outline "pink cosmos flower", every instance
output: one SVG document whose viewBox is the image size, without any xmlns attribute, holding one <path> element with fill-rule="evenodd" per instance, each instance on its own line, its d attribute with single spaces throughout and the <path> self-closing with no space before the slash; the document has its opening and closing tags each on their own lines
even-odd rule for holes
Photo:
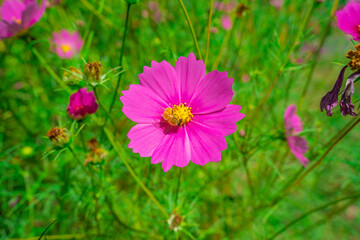
<svg viewBox="0 0 360 240">
<path fill-rule="evenodd" d="M 69 59 L 73 57 L 74 55 L 79 53 L 83 45 L 83 41 L 78 32 L 76 31 L 72 33 L 71 33 L 67 30 L 62 30 L 58 33 L 54 32 L 53 34 L 53 38 L 52 40 L 55 45 L 53 51 L 61 58 L 65 58 Z"/>
<path fill-rule="evenodd" d="M 271 5 L 278 9 L 278 10 L 281 9 L 281 8 L 283 4 L 283 0 L 270 0 L 270 5 Z"/>
<path fill-rule="evenodd" d="M 162 163 L 163 171 L 167 171 L 173 166 L 184 167 L 191 161 L 196 164 L 203 165 L 209 162 L 217 162 L 221 160 L 221 151 L 225 150 L 227 145 L 224 137 L 235 132 L 237 128 L 236 123 L 246 115 L 239 113 L 241 106 L 235 105 L 229 105 L 233 95 L 232 85 L 233 80 L 227 76 L 227 72 L 214 71 L 206 73 L 204 62 L 196 59 L 194 54 L 190 53 L 188 57 L 180 57 L 173 68 L 166 60 L 159 63 L 152 61 L 151 67 L 144 67 L 143 73 L 139 75 L 140 85 L 131 84 L 129 90 L 124 91 L 120 99 L 123 104 L 123 111 L 125 115 L 137 124 L 129 131 L 128 136 L 130 140 L 129 146 L 135 153 L 139 153 L 141 157 L 151 157 L 151 164 Z"/>
<path fill-rule="evenodd" d="M 0 7 L 1 20 L 0 21 L 0 39 L 4 39 L 21 33 L 39 21 L 43 14 L 45 10 L 46 0 L 43 0 L 40 7 L 38 5 L 36 0 L 26 0 L 22 1 L 18 0 L 5 0 Z"/>
<path fill-rule="evenodd" d="M 300 163 L 306 167 L 309 162 L 311 162 L 303 155 L 307 152 L 308 148 L 308 145 L 306 139 L 302 137 L 298 136 L 298 135 L 302 130 L 302 123 L 298 115 L 296 115 L 296 106 L 294 105 L 290 105 L 286 110 L 284 114 L 284 119 L 286 135 L 287 141 L 290 149 L 293 154 L 298 160 Z"/>
<path fill-rule="evenodd" d="M 94 92 L 92 91 L 87 92 L 87 88 L 81 88 L 75 93 L 70 96 L 70 99 L 69 104 L 67 108 L 67 111 L 70 117 L 77 120 L 80 120 L 84 118 L 89 114 L 91 114 L 95 113 L 98 107 L 98 104 L 96 103 L 96 99 L 94 95 Z"/>
<path fill-rule="evenodd" d="M 360 41 L 360 5 L 359 3 L 351 2 L 346 5 L 343 9 L 336 12 L 336 15 L 339 29 L 343 31 L 344 33 L 349 34 L 352 36 L 355 41 Z"/>
<path fill-rule="evenodd" d="M 225 14 L 221 17 L 221 23 L 224 30 L 228 30 L 232 28 L 232 21 L 230 17 L 231 16 L 229 16 Z"/>
</svg>

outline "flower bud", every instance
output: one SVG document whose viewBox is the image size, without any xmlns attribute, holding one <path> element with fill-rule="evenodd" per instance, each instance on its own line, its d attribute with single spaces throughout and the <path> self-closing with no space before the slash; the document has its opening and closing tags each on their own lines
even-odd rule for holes
<svg viewBox="0 0 360 240">
<path fill-rule="evenodd" d="M 87 144 L 89 147 L 89 152 L 85 160 L 85 165 L 89 164 L 87 163 L 97 164 L 101 164 L 105 159 L 108 154 L 108 152 L 102 148 L 98 146 L 98 143 L 96 139 L 94 138 L 90 139 Z"/>
<path fill-rule="evenodd" d="M 63 81 L 68 85 L 75 85 L 79 83 L 82 79 L 82 75 L 83 75 L 81 71 L 80 70 L 76 68 L 71 66 L 69 69 L 69 71 L 64 71 L 63 76 Z"/>
<path fill-rule="evenodd" d="M 99 62 L 89 62 L 84 65 L 84 75 L 86 80 L 90 82 L 98 82 L 100 81 L 101 63 Z"/>
<path fill-rule="evenodd" d="M 51 128 L 46 135 L 50 140 L 52 144 L 55 149 L 61 149 L 69 146 L 72 140 L 71 135 L 71 133 L 67 130 L 68 129 L 55 127 L 56 128 Z"/>
</svg>

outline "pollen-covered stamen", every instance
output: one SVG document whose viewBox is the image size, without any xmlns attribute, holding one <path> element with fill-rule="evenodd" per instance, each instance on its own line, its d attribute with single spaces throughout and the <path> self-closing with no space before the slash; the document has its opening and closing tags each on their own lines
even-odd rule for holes
<svg viewBox="0 0 360 240">
<path fill-rule="evenodd" d="M 12 17 L 13 22 L 14 22 L 20 25 L 21 23 L 22 25 L 22 20 L 15 17 Z"/>
<path fill-rule="evenodd" d="M 71 49 L 71 47 L 67 44 L 62 44 L 61 47 L 62 51 L 66 53 L 70 51 Z"/>
<path fill-rule="evenodd" d="M 352 70 L 360 70 L 360 44 L 356 44 L 355 47 L 356 51 L 351 50 L 347 53 L 346 57 L 350 59 L 351 60 L 348 64 L 348 65 L 351 69 Z"/>
<path fill-rule="evenodd" d="M 184 104 L 176 105 L 173 106 L 173 108 L 169 107 L 165 109 L 163 114 L 162 115 L 163 118 L 170 124 L 174 126 L 182 126 L 190 122 L 193 115 L 191 112 L 191 107 L 187 107 L 185 102 Z"/>
</svg>

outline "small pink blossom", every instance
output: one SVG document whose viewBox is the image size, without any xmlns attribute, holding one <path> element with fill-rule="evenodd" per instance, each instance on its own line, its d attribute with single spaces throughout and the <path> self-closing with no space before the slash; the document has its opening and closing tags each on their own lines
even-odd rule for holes
<svg viewBox="0 0 360 240">
<path fill-rule="evenodd" d="M 83 41 L 80 35 L 77 31 L 71 33 L 67 30 L 61 30 L 59 33 L 55 32 L 53 33 L 53 37 L 52 41 L 54 45 L 53 49 L 52 50 L 61 58 L 69 59 L 73 57 L 74 55 L 79 53 L 83 45 Z"/>
<path fill-rule="evenodd" d="M 343 32 L 352 36 L 355 41 L 360 41 L 360 5 L 359 3 L 351 2 L 346 5 L 343 9 L 336 12 L 336 15 L 339 29 L 343 31 Z"/>
<path fill-rule="evenodd" d="M 310 162 L 304 155 L 307 151 L 308 150 L 308 146 L 307 142 L 305 138 L 299 136 L 299 133 L 303 130 L 302 125 L 301 119 L 299 117 L 296 113 L 296 106 L 294 105 L 290 105 L 286 110 L 284 114 L 284 119 L 286 135 L 287 141 L 290 149 L 293 154 L 298 160 L 300 163 L 306 167 L 309 162 Z"/>
<path fill-rule="evenodd" d="M 221 152 L 227 148 L 225 137 L 237 131 L 236 122 L 242 119 L 245 115 L 239 112 L 242 106 L 229 104 L 234 94 L 232 89 L 233 79 L 228 78 L 227 72 L 220 72 L 216 70 L 207 74 L 203 60 L 197 60 L 194 54 L 190 53 L 188 57 L 180 57 L 174 67 L 166 61 L 159 63 L 152 61 L 150 67 L 145 67 L 139 78 L 140 85 L 131 84 L 128 90 L 124 91 L 120 99 L 123 104 L 123 111 L 125 115 L 137 124 L 129 131 L 128 136 L 130 140 L 128 147 L 133 149 L 134 153 L 139 153 L 141 157 L 151 157 L 151 164 L 162 163 L 163 170 L 167 172 L 172 166 L 185 167 L 191 161 L 196 164 L 203 165 L 209 162 L 217 162 L 221 160 Z"/>
<path fill-rule="evenodd" d="M 217 33 L 218 32 L 218 28 L 214 27 L 211 27 L 210 32 L 213 33 Z"/>
<path fill-rule="evenodd" d="M 270 0 L 270 5 L 271 5 L 278 9 L 278 10 L 281 9 L 281 8 L 283 4 L 283 0 Z"/>
<path fill-rule="evenodd" d="M 242 82 L 245 83 L 249 82 L 250 78 L 251 77 L 247 74 L 244 74 L 242 77 Z"/>
<path fill-rule="evenodd" d="M 223 3 L 225 2 L 215 1 L 213 6 L 214 8 L 215 9 L 219 11 L 226 12 L 230 12 L 235 8 L 236 4 L 235 2 Z"/>
<path fill-rule="evenodd" d="M 89 114 L 91 114 L 95 113 L 98 107 L 98 104 L 96 103 L 96 99 L 94 95 L 94 92 L 92 91 L 87 92 L 87 88 L 81 88 L 75 93 L 70 96 L 70 99 L 69 104 L 67 108 L 67 111 L 70 117 L 77 120 L 80 120 L 84 118 Z"/>
<path fill-rule="evenodd" d="M 232 28 L 232 21 L 230 17 L 231 16 L 229 16 L 225 14 L 221 17 L 221 23 L 224 30 L 228 30 Z"/>
<path fill-rule="evenodd" d="M 0 39 L 4 39 L 21 33 L 25 31 L 37 22 L 38 22 L 44 13 L 47 1 L 45 0 L 42 1 L 41 6 L 38 6 L 37 0 L 26 0 L 22 1 L 18 0 L 4 0 L 0 7 L 1 20 L 0 21 Z"/>
</svg>

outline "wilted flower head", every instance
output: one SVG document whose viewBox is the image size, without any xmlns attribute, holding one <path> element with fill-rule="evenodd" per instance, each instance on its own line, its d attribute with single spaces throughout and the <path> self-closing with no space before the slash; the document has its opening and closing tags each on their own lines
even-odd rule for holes
<svg viewBox="0 0 360 240">
<path fill-rule="evenodd" d="M 92 82 L 99 82 L 100 80 L 101 67 L 101 63 L 99 62 L 89 62 L 84 65 L 84 75 L 86 80 Z"/>
<path fill-rule="evenodd" d="M 88 153 L 85 161 L 85 165 L 89 164 L 87 163 L 97 164 L 103 162 L 108 154 L 108 152 L 99 146 L 98 141 L 94 138 L 93 138 L 89 140 L 87 144 L 89 148 L 89 153 Z"/>
<path fill-rule="evenodd" d="M 67 130 L 68 129 L 55 127 L 56 128 L 51 128 L 47 133 L 46 135 L 50 140 L 54 148 L 61 149 L 59 148 L 64 148 L 70 145 L 71 141 L 71 133 Z"/>
<path fill-rule="evenodd" d="M 181 223 L 183 219 L 179 213 L 175 210 L 171 213 L 171 214 L 169 219 L 167 220 L 169 227 L 170 230 L 174 230 L 175 232 L 179 230 Z"/>
<path fill-rule="evenodd" d="M 79 53 L 83 45 L 83 41 L 80 35 L 77 31 L 71 33 L 67 30 L 61 30 L 59 33 L 55 32 L 53 34 L 53 38 L 52 40 L 55 46 L 54 45 L 53 51 L 61 58 L 69 59 L 73 57 L 74 55 Z"/>
<path fill-rule="evenodd" d="M 141 157 L 151 157 L 151 164 L 162 163 L 163 171 L 167 171 L 173 166 L 184 167 L 191 161 L 196 164 L 203 165 L 209 162 L 217 162 L 221 160 L 221 151 L 225 150 L 227 145 L 224 137 L 235 132 L 237 127 L 235 123 L 243 118 L 245 114 L 239 113 L 241 106 L 235 105 L 229 105 L 233 95 L 232 85 L 233 81 L 225 72 L 214 71 L 206 73 L 204 62 L 197 59 L 192 52 L 188 57 L 180 57 L 173 68 L 166 60 L 159 63 L 152 61 L 151 67 L 144 67 L 144 71 L 139 76 L 140 85 L 131 84 L 129 90 L 124 91 L 120 99 L 123 104 L 123 113 L 137 124 L 127 133 L 130 140 L 129 146 L 135 153 L 139 153 Z"/>
<path fill-rule="evenodd" d="M 70 66 L 69 69 L 69 71 L 64 71 L 63 76 L 63 80 L 66 84 L 71 85 L 75 85 L 82 80 L 82 72 L 78 69 L 74 67 Z"/>
<path fill-rule="evenodd" d="M 95 113 L 98 107 L 98 104 L 96 103 L 96 99 L 94 95 L 94 92 L 92 91 L 87 92 L 87 88 L 81 88 L 75 93 L 70 96 L 70 100 L 69 104 L 67 108 L 67 111 L 70 117 L 76 119 L 76 120 L 80 120 L 84 118 L 89 114 L 91 114 Z"/>
<path fill-rule="evenodd" d="M 360 78 L 360 71 L 357 71 L 349 76 L 346 82 L 346 84 L 341 97 L 340 106 L 340 110 L 342 115 L 344 116 L 349 115 L 354 116 L 358 115 L 354 112 L 354 106 L 352 102 L 352 96 L 355 90 L 354 86 L 354 82 L 359 76 Z"/>
<path fill-rule="evenodd" d="M 326 110 L 328 116 L 332 116 L 332 109 L 337 106 L 338 102 L 338 96 L 342 85 L 345 72 L 347 65 L 341 69 L 341 70 L 337 80 L 332 90 L 327 93 L 321 100 L 320 105 L 320 109 L 321 111 Z"/>
<path fill-rule="evenodd" d="M 231 16 L 229 16 L 225 14 L 221 17 L 221 23 L 224 30 L 228 30 L 232 28 L 232 21 L 230 17 Z"/>
<path fill-rule="evenodd" d="M 353 37 L 354 40 L 359 41 L 360 39 L 360 5 L 359 3 L 351 2 L 353 3 L 348 3 L 343 9 L 336 12 L 336 15 L 339 29 L 343 31 L 344 33 L 349 34 Z"/>
<path fill-rule="evenodd" d="M 20 34 L 29 28 L 37 22 L 38 22 L 44 13 L 47 1 L 45 0 L 42 1 L 41 6 L 38 6 L 37 0 L 23 0 L 25 1 L 17 0 L 6 0 L 1 3 L 0 9 L 0 13 L 1 17 L 0 26 L 0 39 L 8 38 L 14 35 Z"/>
<path fill-rule="evenodd" d="M 244 12 L 248 10 L 249 9 L 245 4 L 241 3 L 240 3 L 236 5 L 235 12 L 236 17 L 240 18 L 241 17 L 243 16 Z"/>
<path fill-rule="evenodd" d="M 298 160 L 300 163 L 306 167 L 309 162 L 309 160 L 303 155 L 307 152 L 308 148 L 307 142 L 305 138 L 298 136 L 298 135 L 302 130 L 302 123 L 299 117 L 296 113 L 296 106 L 294 105 L 290 105 L 286 110 L 284 114 L 284 119 L 286 135 L 287 141 L 290 149 L 293 154 Z"/>
</svg>

